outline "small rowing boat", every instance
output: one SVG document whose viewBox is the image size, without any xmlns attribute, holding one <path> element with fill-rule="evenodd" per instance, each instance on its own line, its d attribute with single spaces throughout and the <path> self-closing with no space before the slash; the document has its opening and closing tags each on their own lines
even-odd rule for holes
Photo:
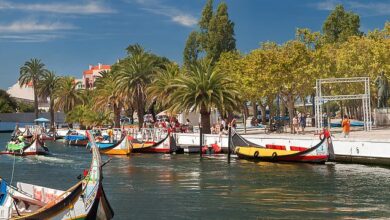
<svg viewBox="0 0 390 220">
<path fill-rule="evenodd" d="M 8 184 L 4 180 L 0 179 L 0 219 L 64 219 L 68 220 L 73 219 L 112 219 L 114 214 L 103 189 L 102 180 L 102 167 L 104 164 L 102 163 L 99 151 L 93 139 L 92 140 L 92 160 L 89 170 L 85 172 L 84 178 L 69 189 L 65 191 L 24 183 L 17 183 L 17 187 Z"/>
<path fill-rule="evenodd" d="M 31 142 L 31 143 L 23 141 L 18 142 L 14 141 L 12 141 L 8 142 L 7 146 L 5 151 L 0 152 L 0 154 L 6 154 L 18 156 L 42 155 L 48 155 L 49 151 L 47 147 L 45 146 L 44 142 L 40 140 L 40 138 L 35 135 L 34 136 L 34 137 Z"/>
</svg>

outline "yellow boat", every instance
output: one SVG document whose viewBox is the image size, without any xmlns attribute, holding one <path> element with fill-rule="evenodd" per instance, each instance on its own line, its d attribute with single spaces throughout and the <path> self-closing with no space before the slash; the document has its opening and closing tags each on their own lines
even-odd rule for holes
<svg viewBox="0 0 390 220">
<path fill-rule="evenodd" d="M 290 146 L 281 145 L 273 144 L 268 144 L 264 146 L 261 146 L 248 141 L 236 133 L 233 135 L 232 140 L 233 146 L 235 147 L 234 151 L 239 158 L 243 159 L 259 161 L 266 161 L 277 162 L 281 161 L 290 162 L 296 162 L 319 163 L 324 163 L 329 159 L 330 153 L 329 149 L 333 147 L 331 143 L 330 135 L 326 135 L 321 139 L 319 143 L 312 147 Z"/>
</svg>

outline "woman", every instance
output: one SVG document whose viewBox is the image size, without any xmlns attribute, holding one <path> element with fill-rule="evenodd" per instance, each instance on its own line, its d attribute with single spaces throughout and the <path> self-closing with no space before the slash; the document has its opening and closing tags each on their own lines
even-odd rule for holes
<svg viewBox="0 0 390 220">
<path fill-rule="evenodd" d="M 344 135 L 344 138 L 347 138 L 349 136 L 350 130 L 350 121 L 347 115 L 344 115 L 344 118 L 342 122 L 342 126 Z"/>
</svg>

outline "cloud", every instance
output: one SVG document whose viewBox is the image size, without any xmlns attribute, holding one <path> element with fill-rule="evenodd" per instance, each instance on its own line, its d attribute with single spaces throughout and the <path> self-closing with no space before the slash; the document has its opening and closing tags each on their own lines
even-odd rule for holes
<svg viewBox="0 0 390 220">
<path fill-rule="evenodd" d="M 111 8 L 106 6 L 99 2 L 93 1 L 89 1 L 85 3 L 72 4 L 70 3 L 16 3 L 8 1 L 0 1 L 0 10 L 18 10 L 23 11 L 40 12 L 44 12 L 60 14 L 103 14 L 116 12 Z"/>
<path fill-rule="evenodd" d="M 316 9 L 329 11 L 334 9 L 335 8 L 337 4 L 343 4 L 347 9 L 355 11 L 365 16 L 379 16 L 390 15 L 390 2 L 386 1 L 387 2 L 370 2 L 366 1 L 362 2 L 354 1 L 329 0 L 324 0 L 326 1 L 318 2 L 320 3 L 313 4 Z"/>
<path fill-rule="evenodd" d="M 172 6 L 167 6 L 162 4 L 160 1 L 156 0 L 134 0 L 137 4 L 141 5 L 143 10 L 153 13 L 153 14 L 162 15 L 166 17 L 170 18 L 171 21 L 180 25 L 188 27 L 192 27 L 197 24 L 197 18 L 193 16 Z"/>
<path fill-rule="evenodd" d="M 62 36 L 57 34 L 30 34 L 28 35 L 0 35 L 0 41 L 16 42 L 23 43 L 34 43 L 50 41 L 55 39 L 62 38 Z"/>
<path fill-rule="evenodd" d="M 354 1 L 349 1 L 348 4 L 349 8 L 356 10 L 370 16 L 375 16 L 390 15 L 390 2 L 370 2 L 362 3 Z"/>
<path fill-rule="evenodd" d="M 59 22 L 45 22 L 41 23 L 36 21 L 30 21 L 26 20 L 28 21 L 16 21 L 12 23 L 8 24 L 0 24 L 0 32 L 5 33 L 20 33 L 41 32 L 46 32 L 51 31 L 64 30 L 75 29 L 76 27 L 70 24 L 63 23 Z"/>
<path fill-rule="evenodd" d="M 331 0 L 327 0 L 322 2 L 320 2 L 313 5 L 319 10 L 324 10 L 328 11 L 333 10 L 336 6 L 336 5 L 341 3 L 339 1 Z"/>
</svg>

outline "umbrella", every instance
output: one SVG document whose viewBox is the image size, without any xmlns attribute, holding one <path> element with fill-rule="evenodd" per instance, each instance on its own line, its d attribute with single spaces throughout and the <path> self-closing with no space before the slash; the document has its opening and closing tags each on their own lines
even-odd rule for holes
<svg viewBox="0 0 390 220">
<path fill-rule="evenodd" d="M 42 123 L 46 122 L 50 122 L 51 121 L 45 118 L 37 118 L 39 119 L 35 119 L 34 122 L 38 122 Z"/>
</svg>

